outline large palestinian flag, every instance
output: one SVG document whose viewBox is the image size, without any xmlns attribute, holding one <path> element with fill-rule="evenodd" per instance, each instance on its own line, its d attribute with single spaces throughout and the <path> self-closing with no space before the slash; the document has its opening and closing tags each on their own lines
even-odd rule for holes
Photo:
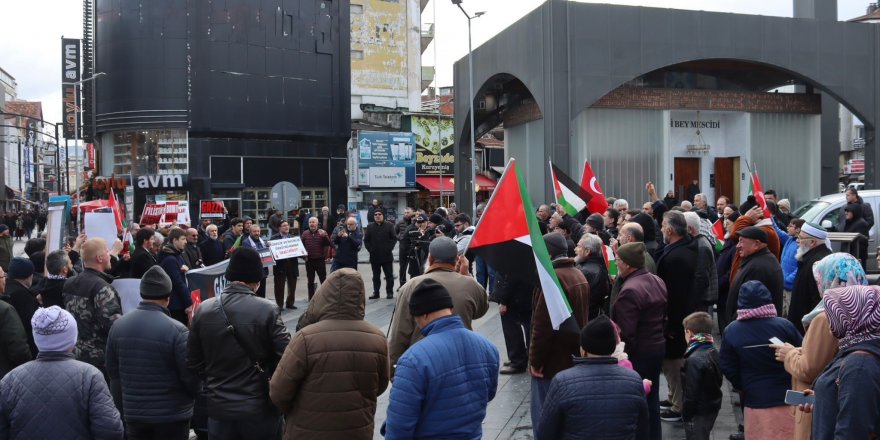
<svg viewBox="0 0 880 440">
<path fill-rule="evenodd" d="M 590 199 L 590 195 L 585 191 L 577 183 L 550 161 L 551 175 L 556 203 L 562 206 L 567 214 L 573 217 L 579 212 L 587 206 L 587 203 Z"/>
<path fill-rule="evenodd" d="M 517 170 L 515 160 L 511 158 L 486 207 L 469 244 L 469 250 L 485 259 L 488 264 L 503 273 L 538 277 L 549 313 L 553 329 L 579 332 L 579 328 L 571 313 L 571 308 L 552 266 L 549 254 L 539 228 L 532 203 L 527 193 L 524 179 Z"/>
</svg>

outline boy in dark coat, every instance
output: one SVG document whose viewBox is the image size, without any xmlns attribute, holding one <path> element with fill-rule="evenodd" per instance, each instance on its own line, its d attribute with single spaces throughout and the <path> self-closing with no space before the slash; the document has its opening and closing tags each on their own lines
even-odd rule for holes
<svg viewBox="0 0 880 440">
<path fill-rule="evenodd" d="M 711 436 L 711 432 L 721 406 L 723 377 L 720 366 L 719 352 L 714 347 L 712 335 L 713 323 L 712 318 L 707 312 L 695 312 L 686 317 L 683 322 L 686 339 L 690 342 L 684 356 L 684 364 L 682 370 L 683 397 L 682 418 L 685 424 L 686 440 L 708 440 Z"/>
</svg>

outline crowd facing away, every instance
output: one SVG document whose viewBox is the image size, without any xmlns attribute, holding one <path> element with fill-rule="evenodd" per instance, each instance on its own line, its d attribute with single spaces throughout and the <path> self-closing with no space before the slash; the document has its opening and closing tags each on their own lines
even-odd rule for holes
<svg viewBox="0 0 880 440">
<path fill-rule="evenodd" d="M 670 191 L 662 199 L 649 181 L 644 205 L 631 209 L 627 200 L 609 198 L 607 211 L 568 213 L 562 205 L 540 205 L 534 215 L 578 330 L 554 329 L 537 273 L 498 271 L 468 248 L 477 226 L 486 207 L 480 204 L 473 218 L 451 206 L 430 212 L 407 208 L 400 219 L 389 221 L 378 199 L 369 207 L 367 225 L 342 207 L 290 218 L 277 211 L 268 220 L 268 232 L 247 217 L 190 225 L 134 225 L 133 240 L 76 237 L 62 249 L 46 253 L 46 239 L 27 237 L 23 256 L 13 256 L 11 227 L 0 225 L 0 439 L 188 439 L 191 432 L 209 439 L 373 439 L 378 397 L 390 389 L 386 418 L 379 430 L 385 438 L 480 438 L 488 404 L 495 397 L 500 375 L 530 374 L 532 430 L 536 439 L 587 438 L 660 439 L 662 422 L 683 424 L 687 439 L 710 439 L 729 380 L 745 422 L 734 439 L 870 439 L 880 434 L 880 288 L 868 284 L 866 240 L 834 250 L 825 229 L 792 216 L 789 203 L 770 189 L 763 194 L 767 210 L 752 195 L 739 205 L 722 195 L 713 206 L 694 184 L 680 200 Z M 226 261 L 225 283 L 215 296 L 194 304 L 186 272 Z M 851 188 L 840 231 L 867 233 L 874 221 L 871 208 Z M 498 347 L 470 328 L 488 312 L 490 302 L 497 302 L 507 361 L 502 363 Z M 259 251 L 278 239 L 299 236 L 307 255 L 280 260 L 265 269 Z M 396 300 L 387 334 L 364 319 L 367 301 L 381 301 L 383 276 L 386 299 Z M 288 329 L 280 315 L 295 306 L 300 259 L 306 268 L 307 305 L 294 329 Z M 113 281 L 118 278 L 139 278 L 140 305 L 124 314 Z M 368 251 L 373 283 L 367 283 L 357 270 L 360 249 Z M 274 300 L 265 298 L 269 273 L 273 276 Z M 395 289 L 393 248 L 398 247 L 398 285 Z M 660 396 L 660 375 L 664 375 L 669 391 Z"/>
</svg>

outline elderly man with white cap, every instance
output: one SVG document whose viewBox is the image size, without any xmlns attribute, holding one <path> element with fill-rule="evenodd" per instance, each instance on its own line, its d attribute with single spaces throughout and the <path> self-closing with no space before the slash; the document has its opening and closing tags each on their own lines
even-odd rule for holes
<svg viewBox="0 0 880 440">
<path fill-rule="evenodd" d="M 76 320 L 70 313 L 56 306 L 38 309 L 31 320 L 33 336 L 39 351 L 37 358 L 11 371 L 0 382 L 0 438 L 43 439 L 55 438 L 76 439 L 122 439 L 124 431 L 120 416 L 114 404 L 102 373 L 92 365 L 75 360 L 72 352 L 77 340 L 78 333 Z"/>
<path fill-rule="evenodd" d="M 832 253 L 831 249 L 826 242 L 827 238 L 827 233 L 823 227 L 808 222 L 803 224 L 797 237 L 798 245 L 796 256 L 798 263 L 798 270 L 794 282 L 787 317 L 803 335 L 805 331 L 802 322 L 803 316 L 811 311 L 821 299 L 819 289 L 812 270 L 814 264 Z"/>
</svg>

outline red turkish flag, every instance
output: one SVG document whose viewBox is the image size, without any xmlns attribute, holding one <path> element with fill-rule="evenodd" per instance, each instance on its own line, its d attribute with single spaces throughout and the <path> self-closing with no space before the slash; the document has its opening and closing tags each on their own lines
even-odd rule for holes
<svg viewBox="0 0 880 440">
<path fill-rule="evenodd" d="M 759 206 L 762 208 L 763 212 L 764 218 L 767 219 L 771 218 L 771 214 L 767 206 L 762 187 L 759 178 L 758 173 L 756 168 L 752 174 L 752 181 L 753 193 Z"/>
<path fill-rule="evenodd" d="M 587 210 L 591 213 L 598 213 L 602 214 L 607 210 L 608 206 L 606 199 L 598 182 L 589 162 L 586 160 L 581 182 L 581 186 L 582 190 L 587 192 L 590 196 L 587 205 Z"/>
</svg>

